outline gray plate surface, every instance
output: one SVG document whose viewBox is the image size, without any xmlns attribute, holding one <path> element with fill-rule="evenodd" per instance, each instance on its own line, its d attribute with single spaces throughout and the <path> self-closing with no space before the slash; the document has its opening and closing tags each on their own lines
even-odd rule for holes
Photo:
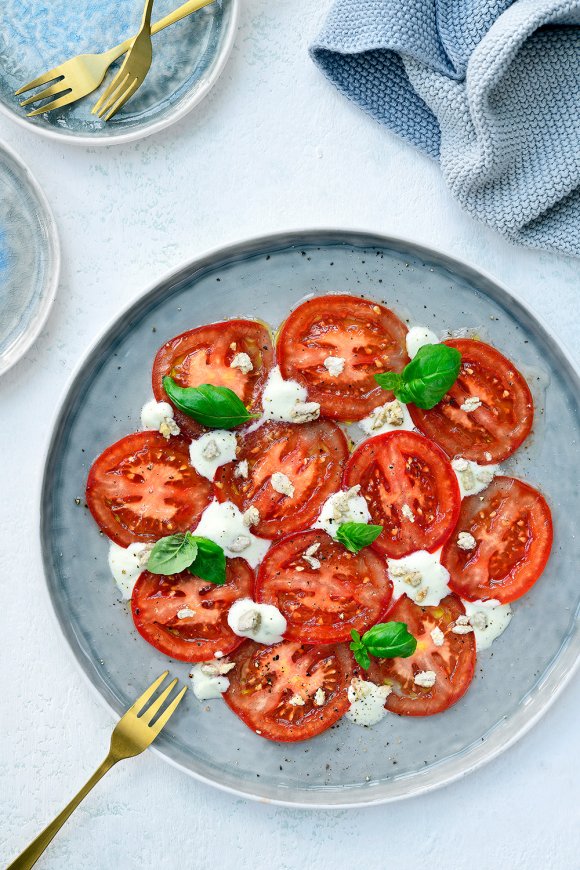
<svg viewBox="0 0 580 870">
<path fill-rule="evenodd" d="M 158 346 L 175 334 L 204 323 L 237 316 L 259 317 L 276 326 L 306 293 L 349 292 L 384 301 L 410 323 L 426 324 L 437 331 L 476 327 L 526 372 L 536 397 L 537 424 L 525 447 L 506 465 L 509 471 L 537 486 L 547 495 L 555 518 L 554 551 L 544 575 L 528 595 L 514 605 L 515 615 L 509 628 L 490 650 L 480 653 L 473 686 L 462 701 L 439 717 L 409 719 L 390 716 L 374 729 L 361 729 L 346 721 L 305 744 L 273 744 L 254 735 L 220 701 L 201 706 L 190 692 L 155 748 L 165 759 L 203 780 L 248 797 L 304 806 L 351 806 L 404 798 L 440 786 L 494 757 L 528 729 L 561 690 L 578 657 L 577 617 L 579 600 L 580 537 L 576 533 L 580 499 L 574 468 L 580 433 L 578 377 L 564 351 L 522 304 L 489 278 L 452 259 L 409 242 L 353 232 L 313 231 L 267 237 L 212 253 L 165 278 L 124 312 L 89 352 L 69 388 L 56 423 L 48 455 L 42 495 L 41 528 L 46 577 L 58 621 L 85 675 L 114 712 L 119 714 L 168 663 L 166 658 L 138 637 L 126 605 L 119 598 L 107 568 L 107 543 L 82 505 L 86 476 L 92 460 L 109 444 L 138 427 L 140 406 L 150 395 L 150 366 Z M 170 669 L 185 679 L 189 666 L 171 662 Z"/>
</svg>

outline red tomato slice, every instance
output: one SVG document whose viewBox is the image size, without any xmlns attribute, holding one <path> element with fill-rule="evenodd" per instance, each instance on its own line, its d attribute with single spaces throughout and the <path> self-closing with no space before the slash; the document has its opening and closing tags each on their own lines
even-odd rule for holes
<svg viewBox="0 0 580 870">
<path fill-rule="evenodd" d="M 240 319 L 212 324 L 194 329 L 173 338 L 160 348 L 154 361 L 152 380 L 155 398 L 159 401 L 169 401 L 161 383 L 168 374 L 182 387 L 193 387 L 205 384 L 228 387 L 234 391 L 249 409 L 259 409 L 262 390 L 274 362 L 274 354 L 270 332 L 261 322 Z M 175 409 L 175 418 L 184 433 L 197 436 L 203 428 L 191 418 Z M 248 354 L 254 369 L 245 374 L 237 367 L 232 369 L 231 362 L 238 353 Z"/>
<path fill-rule="evenodd" d="M 198 522 L 203 511 L 212 499 L 212 484 L 196 472 L 190 464 L 188 446 L 184 439 L 173 437 L 168 441 L 160 433 L 147 431 L 126 436 L 105 450 L 94 462 L 89 473 L 86 490 L 86 500 L 93 516 L 104 533 L 117 544 L 127 547 L 130 543 L 155 541 L 161 537 L 188 530 Z"/>
<path fill-rule="evenodd" d="M 253 571 L 242 558 L 227 560 L 226 571 L 226 583 L 221 586 L 200 579 L 187 572 L 171 576 L 156 575 L 146 572 L 141 575 L 134 588 L 131 605 L 135 625 L 142 637 L 161 652 L 175 659 L 188 662 L 209 661 L 218 650 L 227 655 L 240 645 L 243 639 L 233 633 L 227 623 L 228 610 L 236 599 L 252 596 L 254 581 Z M 180 611 L 190 610 L 193 615 L 179 616 Z"/>
<path fill-rule="evenodd" d="M 321 420 L 306 424 L 265 423 L 252 432 L 240 437 L 237 462 L 223 466 L 217 471 L 214 484 L 217 498 L 221 501 L 232 500 L 243 512 L 253 505 L 259 511 L 260 521 L 251 530 L 260 537 L 273 539 L 310 526 L 317 517 L 324 501 L 334 492 L 339 489 L 344 465 L 348 457 L 348 446 L 343 432 L 333 422 Z M 295 490 L 292 497 L 277 492 L 270 483 L 274 472 L 281 472 L 289 478 Z M 248 464 L 248 478 L 236 477 L 236 464 L 245 460 Z"/>
<path fill-rule="evenodd" d="M 345 713 L 349 706 L 347 692 L 353 673 L 353 662 L 347 645 L 321 646 L 304 646 L 297 642 L 285 641 L 272 646 L 265 646 L 249 641 L 239 648 L 231 659 L 237 666 L 229 673 L 230 687 L 224 695 L 225 702 L 247 726 L 263 737 L 274 741 L 289 742 L 309 739 L 329 728 Z M 315 695 L 320 688 L 322 693 Z"/>
<path fill-rule="evenodd" d="M 459 456 L 483 464 L 501 462 L 514 453 L 529 434 L 533 423 L 533 399 L 525 379 L 510 361 L 494 348 L 482 342 L 468 339 L 452 339 L 444 343 L 460 351 L 462 359 L 459 377 L 440 403 L 430 410 L 422 410 L 410 404 L 409 409 L 415 426 L 432 439 L 451 457 Z M 478 398 L 483 404 L 472 412 L 460 409 L 469 396 Z"/>
<path fill-rule="evenodd" d="M 400 372 L 409 361 L 405 341 L 407 328 L 392 311 L 382 305 L 349 295 L 329 295 L 310 299 L 294 310 L 281 328 L 277 344 L 277 353 L 282 374 L 286 378 L 295 380 L 307 387 L 309 400 L 320 403 L 323 416 L 342 421 L 358 420 L 369 414 L 371 410 L 394 397 L 377 386 L 374 375 L 385 370 Z M 330 356 L 345 360 L 343 372 L 333 377 L 323 363 Z"/>
<path fill-rule="evenodd" d="M 451 574 L 450 587 L 462 597 L 470 601 L 496 599 L 505 604 L 515 600 L 525 594 L 540 576 L 549 557 L 553 538 L 551 512 L 544 498 L 537 490 L 523 482 L 509 477 L 496 477 L 482 495 L 469 496 L 462 503 L 456 530 L 445 546 L 442 555 L 442 562 Z M 471 550 L 463 550 L 457 546 L 458 533 L 469 532 L 476 539 L 476 546 Z"/>
<path fill-rule="evenodd" d="M 414 654 L 407 658 L 384 659 L 380 660 L 372 659 L 368 674 L 370 680 L 380 685 L 389 684 L 393 691 L 388 697 L 385 706 L 388 710 L 399 715 L 414 716 L 426 716 L 442 712 L 455 703 L 465 694 L 473 678 L 476 658 L 475 638 L 472 632 L 465 634 L 455 634 L 452 629 L 456 619 L 465 612 L 460 600 L 454 595 L 448 595 L 437 607 L 419 607 L 404 594 L 390 610 L 386 619 L 406 623 L 409 631 L 417 640 L 417 648 Z M 433 671 L 437 677 L 432 688 L 419 687 L 414 681 L 416 675 L 424 671 Z M 434 642 L 430 632 L 437 627 L 444 633 L 444 643 L 438 647 Z"/>
<path fill-rule="evenodd" d="M 390 432 L 369 439 L 354 451 L 346 468 L 344 482 L 349 487 L 360 483 L 362 495 L 366 498 L 373 523 L 383 526 L 383 531 L 372 546 L 383 554 L 393 558 L 400 558 L 417 550 L 434 551 L 446 541 L 455 526 L 460 506 L 460 493 L 456 477 L 448 459 L 438 447 L 426 438 L 412 431 Z"/>
<path fill-rule="evenodd" d="M 352 628 L 362 633 L 377 622 L 390 603 L 392 588 L 385 561 L 368 547 L 354 555 L 324 532 L 313 530 L 294 534 L 283 539 L 269 550 L 260 568 L 256 588 L 257 601 L 276 605 L 286 618 L 288 626 L 284 635 L 286 639 L 315 644 L 350 641 Z M 313 557 L 321 564 L 317 569 L 303 555 L 314 547 Z"/>
</svg>

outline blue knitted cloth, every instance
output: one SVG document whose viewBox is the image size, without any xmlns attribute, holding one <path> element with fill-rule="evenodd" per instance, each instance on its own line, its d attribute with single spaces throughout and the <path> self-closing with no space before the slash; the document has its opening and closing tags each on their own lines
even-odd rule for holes
<svg viewBox="0 0 580 870">
<path fill-rule="evenodd" d="M 436 159 L 451 190 L 466 211 L 515 242 L 580 256 L 580 0 L 352 0 L 336 0 L 321 33 L 311 49 L 312 57 L 332 82 L 376 119 Z"/>
</svg>

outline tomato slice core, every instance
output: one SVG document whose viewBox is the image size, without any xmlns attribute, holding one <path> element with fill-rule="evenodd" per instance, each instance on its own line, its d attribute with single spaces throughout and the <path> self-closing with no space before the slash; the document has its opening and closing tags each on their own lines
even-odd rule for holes
<svg viewBox="0 0 580 870">
<path fill-rule="evenodd" d="M 454 595 L 446 596 L 437 607 L 420 607 L 404 595 L 396 602 L 387 615 L 386 619 L 405 623 L 417 641 L 416 652 L 408 658 L 372 659 L 367 678 L 379 685 L 391 685 L 392 692 L 387 698 L 385 706 L 390 712 L 407 716 L 427 716 L 442 712 L 455 703 L 465 694 L 473 677 L 476 658 L 474 633 L 456 634 L 452 630 L 458 617 L 466 613 L 460 600 Z M 433 672 L 436 680 L 431 688 L 420 687 L 414 679 L 420 672 Z M 437 646 L 430 632 L 439 628 L 445 637 L 442 646 Z"/>
<path fill-rule="evenodd" d="M 376 407 L 394 397 L 377 386 L 374 375 L 387 370 L 401 372 L 408 361 L 405 339 L 407 328 L 392 311 L 382 305 L 350 295 L 327 295 L 308 300 L 294 310 L 283 325 L 277 343 L 277 352 L 281 370 L 284 378 L 296 380 L 307 388 L 309 400 L 319 402 L 323 416 L 342 421 L 359 420 Z M 324 365 L 329 356 L 344 361 L 340 374 Z"/>
<path fill-rule="evenodd" d="M 367 502 L 373 523 L 383 526 L 383 531 L 373 544 L 374 549 L 391 558 L 400 558 L 418 550 L 434 551 L 446 541 L 455 526 L 460 506 L 460 493 L 456 477 L 448 459 L 434 443 L 417 433 L 404 431 L 388 433 L 367 439 L 351 456 L 344 475 L 345 485 L 349 487 L 359 484 Z"/>
<path fill-rule="evenodd" d="M 87 502 L 92 514 L 102 531 L 114 542 L 125 547 L 134 542 L 151 542 L 165 536 L 188 530 L 199 521 L 201 514 L 213 497 L 210 482 L 198 474 L 190 464 L 188 444 L 184 439 L 176 437 L 167 440 L 159 433 L 146 431 L 126 436 L 105 450 L 94 462 L 89 473 L 86 490 Z"/>
</svg>

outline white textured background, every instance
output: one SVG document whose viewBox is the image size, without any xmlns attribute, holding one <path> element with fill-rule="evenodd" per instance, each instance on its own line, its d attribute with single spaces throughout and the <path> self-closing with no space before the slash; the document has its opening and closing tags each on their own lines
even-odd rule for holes
<svg viewBox="0 0 580 870">
<path fill-rule="evenodd" d="M 0 698 L 0 864 L 4 865 L 55 814 L 100 762 L 108 746 L 111 721 L 82 680 L 63 641 L 54 636 L 44 589 L 38 542 L 36 497 L 50 418 L 70 373 L 89 343 L 125 303 L 165 270 L 216 245 L 280 229 L 322 226 L 352 227 L 411 237 L 489 270 L 532 305 L 580 359 L 580 261 L 514 248 L 464 215 L 446 192 L 436 165 L 390 135 L 337 94 L 310 63 L 306 49 L 322 21 L 328 2 L 244 0 L 240 29 L 231 61 L 211 96 L 183 122 L 150 140 L 111 149 L 77 149 L 46 141 L 0 118 L 0 135 L 27 161 L 51 201 L 61 234 L 64 265 L 58 300 L 44 333 L 28 356 L 0 382 L 0 570 L 1 594 Z M 580 867 L 578 736 L 580 681 L 576 677 L 545 718 L 518 745 L 490 765 L 446 789 L 409 802 L 358 811 L 323 812 L 290 810 L 246 802 L 201 785 L 148 754 L 115 768 L 75 814 L 38 866 L 52 870 L 121 870 L 187 867 L 202 870 L 339 870 L 370 866 L 438 870 L 575 870 Z"/>
</svg>

